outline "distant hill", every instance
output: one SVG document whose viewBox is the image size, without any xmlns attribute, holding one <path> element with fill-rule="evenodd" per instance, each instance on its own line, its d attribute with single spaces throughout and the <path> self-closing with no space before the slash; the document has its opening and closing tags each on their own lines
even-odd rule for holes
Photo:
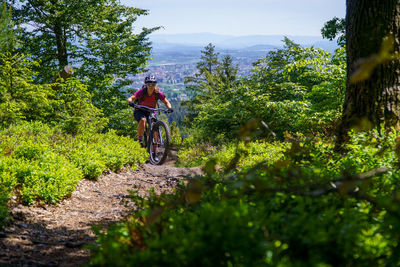
<svg viewBox="0 0 400 267">
<path fill-rule="evenodd" d="M 253 46 L 246 47 L 242 49 L 238 49 L 240 50 L 255 51 L 265 52 L 268 52 L 272 50 L 277 49 L 278 46 L 268 45 L 255 45 Z"/>
<path fill-rule="evenodd" d="M 215 43 L 223 41 L 233 37 L 229 35 L 222 35 L 210 33 L 195 33 L 191 34 L 153 34 L 150 36 L 150 40 L 155 43 L 170 43 L 190 45 L 199 45 L 203 47 L 209 43 Z"/>
<path fill-rule="evenodd" d="M 260 58 L 266 56 L 269 51 L 278 49 L 283 46 L 284 35 L 258 35 L 240 36 L 222 35 L 207 33 L 198 33 L 196 34 L 175 34 L 171 35 L 165 34 L 154 34 L 150 35 L 150 41 L 152 41 L 152 58 L 150 65 L 187 64 L 193 64 L 199 61 L 201 53 L 205 46 L 210 43 L 214 44 L 216 48 L 216 52 L 219 52 L 221 56 L 228 54 L 232 56 L 236 62 L 249 65 Z M 316 36 L 286 36 L 290 39 L 303 46 L 308 47 L 313 46 L 324 49 L 329 52 L 333 52 L 337 47 L 336 41 L 328 41 Z"/>
<path fill-rule="evenodd" d="M 189 45 L 191 44 L 173 43 L 165 42 L 161 42 L 153 41 L 152 46 L 154 50 L 159 51 L 198 51 L 200 52 L 204 47 L 204 46 L 197 44 Z"/>
<path fill-rule="evenodd" d="M 277 47 L 282 47 L 283 43 L 284 35 L 255 35 L 241 36 L 223 35 L 208 33 L 195 33 L 191 34 L 154 34 L 150 35 L 150 41 L 152 41 L 155 50 L 165 50 L 174 49 L 193 50 L 198 49 L 198 47 L 204 48 L 210 42 L 220 49 L 247 49 L 250 47 L 264 46 Z M 337 47 L 336 42 L 325 40 L 321 37 L 317 36 L 286 36 L 290 39 L 303 46 L 313 46 L 325 49 L 331 52 Z"/>
</svg>

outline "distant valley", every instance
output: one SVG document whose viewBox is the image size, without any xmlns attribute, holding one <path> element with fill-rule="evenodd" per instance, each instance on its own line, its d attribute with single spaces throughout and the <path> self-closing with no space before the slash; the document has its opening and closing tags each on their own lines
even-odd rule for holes
<svg viewBox="0 0 400 267">
<path fill-rule="evenodd" d="M 189 64 L 197 62 L 199 59 L 203 48 L 210 43 L 215 44 L 216 50 L 222 55 L 229 54 L 235 59 L 240 59 L 247 58 L 253 62 L 258 59 L 265 56 L 269 51 L 283 47 L 284 35 L 259 35 L 239 36 L 221 35 L 209 33 L 199 33 L 195 34 L 154 34 L 149 37 L 153 47 L 151 65 L 176 64 Z M 290 39 L 303 46 L 307 47 L 314 46 L 332 52 L 337 48 L 336 42 L 325 40 L 317 36 L 286 36 Z"/>
<path fill-rule="evenodd" d="M 152 41 L 158 49 L 164 47 L 162 46 L 170 47 L 175 44 L 176 45 L 187 46 L 187 48 L 191 46 L 198 46 L 203 47 L 210 43 L 212 43 L 220 49 L 243 49 L 254 46 L 261 45 L 267 45 L 277 47 L 282 47 L 282 41 L 285 36 L 299 44 L 305 46 L 309 46 L 313 45 L 324 46 L 324 48 L 332 48 L 336 46 L 336 42 L 325 40 L 319 36 L 301 36 L 279 35 L 255 35 L 241 36 L 221 35 L 209 33 L 197 33 L 195 34 L 152 34 L 150 37 L 150 41 Z"/>
<path fill-rule="evenodd" d="M 221 57 L 228 54 L 232 56 L 234 64 L 239 66 L 239 71 L 238 75 L 242 77 L 251 74 L 252 64 L 261 58 L 266 56 L 268 52 L 283 47 L 283 43 L 284 35 L 260 35 L 238 36 L 223 35 L 208 33 L 199 33 L 195 34 L 153 34 L 149 36 L 153 47 L 147 73 L 150 73 L 156 76 L 160 83 L 160 87 L 176 101 L 186 100 L 188 96 L 184 90 L 184 77 L 194 75 L 196 71 L 196 64 L 199 60 L 201 55 L 201 50 L 210 43 L 214 44 L 216 50 Z M 312 46 L 323 49 L 329 52 L 333 52 L 337 47 L 336 42 L 325 40 L 317 36 L 286 36 L 290 39 L 303 46 L 308 47 Z M 141 86 L 143 82 L 144 74 L 133 77 L 135 81 L 132 85 L 134 91 Z"/>
</svg>

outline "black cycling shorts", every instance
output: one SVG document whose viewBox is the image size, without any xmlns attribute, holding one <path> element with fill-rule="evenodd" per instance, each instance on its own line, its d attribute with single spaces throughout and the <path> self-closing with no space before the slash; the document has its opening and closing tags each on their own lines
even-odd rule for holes
<svg viewBox="0 0 400 267">
<path fill-rule="evenodd" d="M 142 118 L 147 118 L 150 114 L 151 113 L 142 110 L 136 109 L 135 108 L 134 115 L 135 120 L 139 122 Z"/>
</svg>

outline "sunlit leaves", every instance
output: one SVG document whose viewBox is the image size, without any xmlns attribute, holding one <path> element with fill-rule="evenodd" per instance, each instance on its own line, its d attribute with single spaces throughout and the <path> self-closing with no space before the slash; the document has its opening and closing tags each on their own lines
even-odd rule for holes
<svg viewBox="0 0 400 267">
<path fill-rule="evenodd" d="M 14 24 L 12 21 L 11 16 L 12 12 L 11 8 L 7 7 L 6 2 L 7 1 L 0 1 L 0 53 L 4 53 L 13 51 L 15 47 L 16 43 L 16 37 L 13 31 Z"/>
<path fill-rule="evenodd" d="M 51 113 L 52 105 L 53 104 L 52 99 L 54 93 L 49 85 L 34 85 L 32 76 L 37 74 L 31 70 L 33 66 L 38 66 L 38 62 L 32 61 L 23 55 L 19 54 L 12 55 L 8 53 L 5 54 L 0 54 L 0 125 L 4 127 L 23 119 L 28 119 L 28 120 L 45 118 Z"/>
</svg>

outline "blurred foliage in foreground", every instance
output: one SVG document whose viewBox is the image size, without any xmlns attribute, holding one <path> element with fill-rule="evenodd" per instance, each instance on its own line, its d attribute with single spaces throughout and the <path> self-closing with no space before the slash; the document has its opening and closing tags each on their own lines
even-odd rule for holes
<svg viewBox="0 0 400 267">
<path fill-rule="evenodd" d="M 398 203 L 400 194 L 398 164 L 399 144 L 396 138 L 398 131 L 380 135 L 376 132 L 352 134 L 351 142 L 346 146 L 347 155 L 333 153 L 332 144 L 321 141 L 304 138 L 294 138 L 288 141 L 287 149 L 280 157 L 260 159 L 256 158 L 247 162 L 241 158 L 250 154 L 256 143 L 250 143 L 244 150 L 242 142 L 232 156 L 233 163 L 240 163 L 243 168 L 237 171 L 234 164 L 220 172 L 214 171 L 216 161 L 212 159 L 208 162 L 207 176 L 189 180 L 187 184 L 181 184 L 173 194 L 163 194 L 159 196 L 152 192 L 149 198 L 144 198 L 133 192 L 132 197 L 138 206 L 129 221 L 112 226 L 106 231 L 96 230 L 100 247 L 93 247 L 92 265 L 137 266 L 147 265 L 158 266 L 311 266 L 397 266 L 400 262 L 400 254 L 398 242 L 400 233 L 400 209 Z"/>
<path fill-rule="evenodd" d="M 13 125 L 0 131 L 0 227 L 4 222 L 7 216 L 7 203 L 11 195 L 15 195 L 23 204 L 28 205 L 35 203 L 43 204 L 48 203 L 55 204 L 73 192 L 78 182 L 83 178 L 96 179 L 108 170 L 117 171 L 127 164 L 136 167 L 135 163 L 145 163 L 147 153 L 128 137 L 117 136 L 113 130 L 105 134 L 87 133 L 73 136 L 64 132 L 61 127 L 51 127 L 41 122 L 23 123 Z"/>
</svg>

